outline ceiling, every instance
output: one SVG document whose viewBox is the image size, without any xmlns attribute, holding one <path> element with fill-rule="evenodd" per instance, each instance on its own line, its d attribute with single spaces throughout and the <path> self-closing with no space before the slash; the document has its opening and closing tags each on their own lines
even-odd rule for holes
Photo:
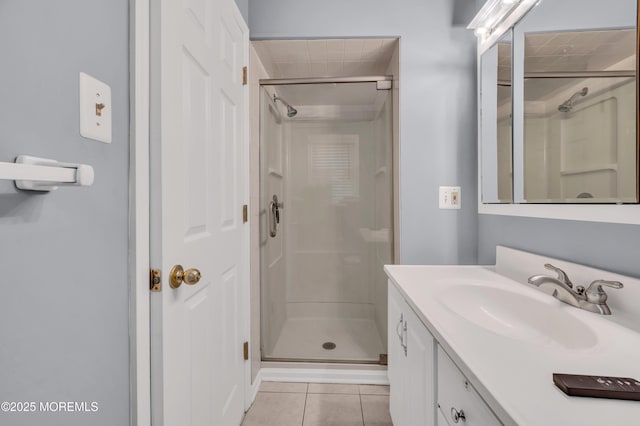
<svg viewBox="0 0 640 426">
<path fill-rule="evenodd" d="M 627 29 L 625 30 L 584 31 L 535 33 L 525 35 L 525 72 L 592 71 L 598 71 L 612 69 L 622 69 L 615 66 L 631 57 L 635 57 L 636 49 L 636 29 Z M 632 61 L 632 69 L 635 69 L 635 61 Z"/>
<path fill-rule="evenodd" d="M 636 29 L 618 29 L 612 30 L 530 33 L 525 35 L 525 73 L 536 72 L 571 72 L 617 70 L 632 71 L 636 69 Z M 589 79 L 584 77 L 567 78 L 547 78 L 527 79 L 525 94 L 525 101 L 537 101 L 566 95 L 565 90 L 574 91 L 576 84 L 589 85 Z M 511 41 L 501 41 L 498 45 L 498 80 L 511 81 Z M 510 98 L 509 91 L 504 91 L 504 101 Z M 624 78 L 610 79 L 612 85 Z"/>
<path fill-rule="evenodd" d="M 369 76 L 387 75 L 390 63 L 398 46 L 398 39 L 361 39 L 285 40 L 252 41 L 252 43 L 269 77 L 276 79 Z M 270 92 L 277 94 L 299 111 L 292 120 L 316 119 L 349 120 L 373 120 L 390 94 L 390 90 L 376 90 L 376 83 L 368 83 L 334 83 L 285 85 L 271 86 Z M 284 107 L 278 103 L 279 109 Z M 284 113 L 283 119 L 288 119 Z"/>
<path fill-rule="evenodd" d="M 388 66 L 399 40 L 391 38 L 378 39 L 368 38 L 354 39 L 283 40 L 275 40 L 253 41 L 252 43 L 270 78 L 303 78 L 326 77 L 339 77 L 373 75 L 382 75 L 386 74 Z"/>
</svg>

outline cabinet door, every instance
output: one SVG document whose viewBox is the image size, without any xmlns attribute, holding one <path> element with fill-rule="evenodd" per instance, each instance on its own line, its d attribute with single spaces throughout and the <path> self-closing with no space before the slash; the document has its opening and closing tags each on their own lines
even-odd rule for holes
<svg viewBox="0 0 640 426">
<path fill-rule="evenodd" d="M 402 407 L 404 403 L 404 395 L 405 383 L 407 372 L 407 361 L 403 346 L 403 341 L 404 335 L 403 330 L 404 318 L 403 311 L 406 306 L 403 298 L 390 281 L 388 287 L 388 376 L 390 384 L 390 412 L 394 425 L 400 426 L 407 423 L 403 419 L 404 410 Z"/>
<path fill-rule="evenodd" d="M 437 388 L 438 404 L 442 413 L 451 425 L 458 423 L 467 426 L 490 426 L 502 424 L 495 416 L 479 395 L 453 362 L 439 345 L 437 351 L 438 379 Z M 456 420 L 456 413 L 461 417 Z"/>
<path fill-rule="evenodd" d="M 405 425 L 434 425 L 436 420 L 435 399 L 434 352 L 434 339 L 414 312 L 408 306 L 405 312 L 406 330 L 407 363 L 408 369 L 406 373 L 407 384 L 405 391 Z"/>
</svg>

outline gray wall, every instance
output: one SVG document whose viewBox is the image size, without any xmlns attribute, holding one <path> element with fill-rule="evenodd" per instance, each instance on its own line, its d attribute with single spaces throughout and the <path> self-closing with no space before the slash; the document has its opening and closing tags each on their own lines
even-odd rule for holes
<svg viewBox="0 0 640 426">
<path fill-rule="evenodd" d="M 400 0 L 396 1 L 374 0 L 304 0 L 249 0 L 249 25 L 252 39 L 291 38 L 401 36 L 400 83 L 401 145 L 400 149 L 401 263 L 475 263 L 477 259 L 477 227 L 476 186 L 475 39 L 472 32 L 465 29 L 467 17 L 474 15 L 475 2 L 443 0 Z M 462 211 L 438 210 L 438 185 L 460 185 L 462 189 Z"/>
<path fill-rule="evenodd" d="M 48 195 L 16 191 L 12 181 L 0 181 L 0 249 L 3 274 L 0 302 L 0 401 L 97 401 L 100 409 L 94 413 L 0 413 L 0 425 L 125 425 L 129 424 L 128 251 L 128 0 L 60 0 L 4 0 L 0 4 L 0 161 L 12 161 L 19 153 L 93 165 L 96 174 L 95 185 L 89 188 L 62 188 Z M 81 70 L 111 85 L 113 102 L 113 143 L 109 145 L 79 137 L 78 74 Z"/>
<path fill-rule="evenodd" d="M 495 264 L 495 246 L 499 244 L 511 247 L 587 265 L 631 276 L 640 277 L 640 226 L 591 222 L 583 222 L 563 220 L 552 220 L 491 215 L 479 215 L 479 263 L 484 264 Z"/>
<path fill-rule="evenodd" d="M 240 11 L 246 22 L 249 22 L 248 14 L 249 12 L 249 0 L 235 0 L 236 3 Z"/>
</svg>

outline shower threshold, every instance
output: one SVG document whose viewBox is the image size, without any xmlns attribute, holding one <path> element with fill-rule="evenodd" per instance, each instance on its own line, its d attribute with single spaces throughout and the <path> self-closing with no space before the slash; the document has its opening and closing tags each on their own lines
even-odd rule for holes
<svg viewBox="0 0 640 426">
<path fill-rule="evenodd" d="M 288 363 L 311 363 L 334 364 L 351 364 L 374 365 L 386 365 L 380 363 L 379 359 L 375 361 L 371 360 L 364 360 L 342 359 L 322 359 L 320 358 L 316 359 L 308 358 L 310 359 L 294 358 L 275 358 L 263 357 L 261 362 Z"/>
</svg>

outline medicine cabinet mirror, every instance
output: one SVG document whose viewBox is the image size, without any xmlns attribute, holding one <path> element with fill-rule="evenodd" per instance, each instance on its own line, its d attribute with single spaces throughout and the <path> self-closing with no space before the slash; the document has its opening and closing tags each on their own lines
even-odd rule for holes
<svg viewBox="0 0 640 426">
<path fill-rule="evenodd" d="M 482 140 L 488 142 L 483 146 L 482 155 L 482 162 L 484 169 L 483 179 L 487 184 L 483 186 L 483 199 L 488 202 L 509 203 L 513 201 L 512 145 L 512 92 L 511 88 L 512 72 L 512 35 L 510 29 L 502 38 L 481 56 L 481 73 L 482 79 L 480 95 L 482 111 L 490 111 L 490 114 L 484 115 L 481 125 Z"/>
<path fill-rule="evenodd" d="M 638 109 L 637 71 L 638 65 L 637 0 L 614 0 L 606 2 L 586 0 L 557 0 L 550 2 L 541 2 L 496 43 L 482 54 L 480 59 L 481 155 L 482 203 L 638 203 L 639 143 L 637 127 Z"/>
</svg>

